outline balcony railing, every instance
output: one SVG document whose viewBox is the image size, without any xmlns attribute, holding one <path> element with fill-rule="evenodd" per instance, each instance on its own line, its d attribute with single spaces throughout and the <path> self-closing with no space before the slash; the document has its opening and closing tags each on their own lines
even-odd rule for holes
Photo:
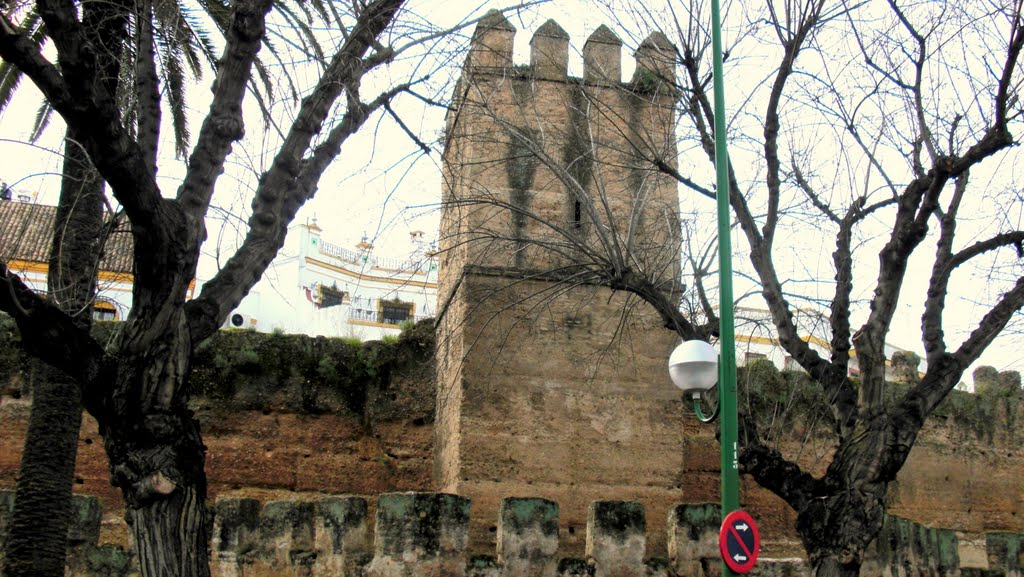
<svg viewBox="0 0 1024 577">
<path fill-rule="evenodd" d="M 381 312 L 376 310 L 369 310 L 352 308 L 350 312 L 350 320 L 362 322 L 368 322 L 396 326 L 396 327 L 407 320 L 418 322 L 427 318 L 431 318 L 432 315 L 414 315 L 403 318 L 399 318 Z"/>
<path fill-rule="evenodd" d="M 318 245 L 320 253 L 352 264 L 361 265 L 366 264 L 373 268 L 392 271 L 405 272 L 415 272 L 421 270 L 424 261 L 379 257 L 359 253 L 325 241 L 321 240 Z"/>
</svg>

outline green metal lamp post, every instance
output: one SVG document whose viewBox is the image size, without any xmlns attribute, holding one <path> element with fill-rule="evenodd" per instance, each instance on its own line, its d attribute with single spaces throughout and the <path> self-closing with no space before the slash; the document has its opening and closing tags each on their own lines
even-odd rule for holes
<svg viewBox="0 0 1024 577">
<path fill-rule="evenodd" d="M 739 485 L 737 443 L 737 410 L 736 367 L 732 280 L 731 235 L 727 144 L 720 9 L 718 0 L 711 0 L 715 125 L 715 157 L 717 177 L 717 191 L 720 286 L 720 340 L 721 350 L 719 392 L 719 406 L 721 426 L 722 515 L 726 514 L 739 508 Z"/>
<path fill-rule="evenodd" d="M 702 422 L 711 422 L 717 417 L 721 417 L 721 511 L 723 517 L 739 508 L 738 440 L 735 342 L 734 329 L 729 188 L 720 8 L 718 0 L 711 0 L 714 103 L 715 162 L 717 175 L 718 243 L 720 286 L 720 354 L 716 354 L 714 348 L 702 341 L 686 341 L 672 353 L 669 361 L 670 373 L 675 384 L 686 393 L 692 395 L 698 417 Z M 700 393 L 714 385 L 715 368 L 717 364 L 719 399 L 714 415 L 704 416 L 700 406 Z M 723 562 L 722 574 L 727 576 L 736 575 Z"/>
</svg>

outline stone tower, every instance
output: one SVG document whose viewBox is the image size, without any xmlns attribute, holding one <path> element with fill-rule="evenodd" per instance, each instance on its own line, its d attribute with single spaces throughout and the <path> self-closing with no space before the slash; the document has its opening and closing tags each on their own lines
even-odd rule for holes
<svg viewBox="0 0 1024 577">
<path fill-rule="evenodd" d="M 568 77 L 569 36 L 555 21 L 548 21 L 532 35 L 529 66 L 512 64 L 515 27 L 495 11 L 478 24 L 448 119 L 444 174 L 437 368 L 436 478 L 440 489 L 472 497 L 475 521 L 496 517 L 501 496 L 540 496 L 560 502 L 563 541 L 583 546 L 587 502 L 597 499 L 640 500 L 647 508 L 649 534 L 662 533 L 669 504 L 681 501 L 683 424 L 681 399 L 667 377 L 667 356 L 679 338 L 666 329 L 650 307 L 632 295 L 607 288 L 607 271 L 632 271 L 649 277 L 658 290 L 677 295 L 679 274 L 678 196 L 675 181 L 656 170 L 656 161 L 675 167 L 673 47 L 662 34 L 651 35 L 636 51 L 637 71 L 629 83 L 621 82 L 621 40 L 604 25 L 597 29 L 583 45 L 584 77 Z M 476 543 L 493 538 L 486 523 L 474 527 Z"/>
</svg>

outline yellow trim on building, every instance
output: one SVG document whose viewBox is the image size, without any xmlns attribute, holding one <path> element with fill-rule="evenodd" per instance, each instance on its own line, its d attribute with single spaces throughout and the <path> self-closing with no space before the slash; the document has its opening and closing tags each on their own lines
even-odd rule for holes
<svg viewBox="0 0 1024 577">
<path fill-rule="evenodd" d="M 8 269 L 17 272 L 31 272 L 48 274 L 48 264 L 36 261 L 10 260 L 7 264 Z M 97 280 L 107 282 L 116 282 L 133 283 L 133 277 L 132 273 L 115 272 L 102 270 L 98 272 Z"/>
<path fill-rule="evenodd" d="M 737 342 L 741 341 L 756 344 L 760 344 L 782 348 L 778 339 L 748 335 L 734 335 Z M 806 342 L 817 345 L 827 350 L 831 350 L 831 345 L 827 342 L 817 337 L 811 336 L 805 336 L 800 338 Z M 854 359 L 857 355 L 856 350 L 851 348 L 849 354 Z M 891 360 L 886 358 L 885 362 L 886 366 L 891 365 Z"/>
<path fill-rule="evenodd" d="M 389 328 L 393 328 L 401 325 L 395 325 L 371 321 L 350 320 L 349 323 L 353 325 L 372 327 Z"/>
<path fill-rule="evenodd" d="M 433 283 L 420 281 L 387 278 L 359 273 L 306 256 L 305 260 L 307 263 L 325 268 L 332 271 L 347 275 L 359 280 L 365 280 L 374 281 L 403 286 L 408 286 L 430 288 L 437 289 L 437 283 Z"/>
<path fill-rule="evenodd" d="M 11 260 L 6 263 L 7 268 L 16 273 L 35 273 L 48 275 L 48 264 L 36 261 Z M 131 285 L 135 282 L 133 274 L 129 273 L 106 271 L 102 270 L 97 273 L 97 281 L 106 283 L 113 282 L 117 282 Z M 188 294 L 187 298 L 193 298 L 197 279 L 193 278 L 190 282 L 188 288 Z M 106 291 L 129 292 L 133 289 L 106 286 L 101 289 Z"/>
<path fill-rule="evenodd" d="M 736 335 L 736 339 L 752 343 L 769 345 L 774 346 L 780 346 L 780 342 L 776 339 L 768 337 L 764 337 L 748 335 Z M 826 349 L 830 349 L 830 344 L 827 342 L 815 336 L 805 336 L 800 338 L 806 342 L 820 346 Z"/>
</svg>

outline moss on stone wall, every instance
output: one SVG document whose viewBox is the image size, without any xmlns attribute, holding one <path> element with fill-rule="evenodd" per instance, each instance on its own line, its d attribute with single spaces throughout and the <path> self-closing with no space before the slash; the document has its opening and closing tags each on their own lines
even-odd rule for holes
<svg viewBox="0 0 1024 577">
<path fill-rule="evenodd" d="M 397 417 L 411 403 L 415 405 L 419 414 L 433 415 L 432 373 L 433 337 L 432 322 L 427 321 L 411 327 L 394 340 L 360 343 L 345 339 L 276 334 L 263 334 L 245 331 L 224 331 L 197 347 L 191 379 L 193 397 L 223 400 L 241 409 L 258 410 L 286 410 L 309 413 L 345 411 L 370 419 Z M 412 390 L 396 386 L 396 380 L 412 385 Z"/>
<path fill-rule="evenodd" d="M 369 420 L 396 419 L 416 413 L 425 422 L 433 421 L 433 365 L 434 337 L 432 320 L 407 328 L 396 340 L 361 342 L 346 339 L 234 331 L 222 331 L 198 347 L 191 376 L 192 397 L 243 410 L 282 410 L 311 413 L 347 411 Z M 763 427 L 798 435 L 831 430 L 833 418 L 823 391 L 801 371 L 779 371 L 770 361 L 759 359 L 738 370 L 740 410 L 760 417 Z M 993 443 L 999 435 L 1013 441 L 1017 436 L 1016 425 L 1023 395 L 1019 373 L 982 367 L 974 372 L 979 394 L 953 390 L 936 410 L 932 418 L 967 432 L 978 442 Z M 9 317 L 0 314 L 0 394 L 17 397 L 29 394 L 39 366 L 20 349 L 17 328 Z M 94 332 L 103 343 L 114 340 L 120 323 L 96 323 Z M 910 385 L 888 382 L 885 394 L 892 400 L 905 393 Z"/>
<path fill-rule="evenodd" d="M 740 409 L 748 414 L 757 415 L 762 431 L 773 430 L 802 436 L 816 428 L 820 431 L 831 431 L 835 422 L 822 389 L 801 371 L 780 371 L 767 359 L 758 359 L 738 369 L 738 386 Z M 997 436 L 1004 436 L 1012 442 L 1018 435 L 1016 425 L 1023 395 L 1019 376 L 1015 371 L 1000 373 L 991 368 L 993 385 L 979 387 L 978 394 L 957 390 L 952 391 L 936 409 L 931 418 L 969 434 L 969 438 L 985 443 L 994 443 Z M 910 388 L 909 384 L 888 382 L 884 393 L 887 399 L 893 401 L 903 396 Z M 989 367 L 983 367 L 974 373 L 978 383 L 978 374 L 988 375 Z"/>
<path fill-rule="evenodd" d="M 310 413 L 346 411 L 369 419 L 387 419 L 415 413 L 426 421 L 433 416 L 433 357 L 434 341 L 432 321 L 424 321 L 406 329 L 395 339 L 362 343 L 348 339 L 258 333 L 249 331 L 221 331 L 197 347 L 190 379 L 192 399 L 238 410 L 280 410 Z M 38 363 L 20 350 L 17 329 L 8 317 L 0 315 L 0 394 L 18 397 L 31 394 L 31 385 L 38 370 Z M 97 323 L 95 333 L 102 342 L 109 342 L 116 334 L 119 323 Z"/>
</svg>

